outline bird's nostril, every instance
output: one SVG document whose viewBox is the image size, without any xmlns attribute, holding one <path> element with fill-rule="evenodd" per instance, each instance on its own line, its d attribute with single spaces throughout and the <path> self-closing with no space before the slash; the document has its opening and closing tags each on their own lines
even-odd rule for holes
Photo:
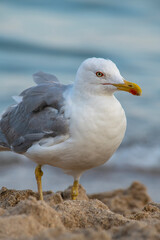
<svg viewBox="0 0 160 240">
<path fill-rule="evenodd" d="M 127 86 L 132 87 L 132 85 L 130 84 Z"/>
</svg>

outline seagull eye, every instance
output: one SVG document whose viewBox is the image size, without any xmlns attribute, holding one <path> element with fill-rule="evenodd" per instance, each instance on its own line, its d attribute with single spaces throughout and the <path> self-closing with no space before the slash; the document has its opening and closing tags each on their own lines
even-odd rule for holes
<svg viewBox="0 0 160 240">
<path fill-rule="evenodd" d="M 99 77 L 101 77 L 105 75 L 101 72 L 96 72 L 96 76 Z"/>
</svg>

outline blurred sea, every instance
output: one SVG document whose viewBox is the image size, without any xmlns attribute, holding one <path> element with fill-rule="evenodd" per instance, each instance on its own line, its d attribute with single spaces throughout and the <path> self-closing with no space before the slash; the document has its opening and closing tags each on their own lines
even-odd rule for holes
<svg viewBox="0 0 160 240">
<path fill-rule="evenodd" d="M 158 184 L 160 180 L 160 59 L 160 0 L 115 1 L 109 0 L 53 0 L 0 0 L 0 112 L 4 111 L 7 106 L 14 103 L 11 96 L 17 95 L 24 89 L 33 85 L 32 74 L 40 70 L 55 74 L 64 84 L 73 82 L 78 67 L 83 60 L 91 56 L 109 58 L 115 62 L 124 78 L 140 85 L 143 91 L 142 97 L 135 97 L 124 92 L 115 94 L 124 108 L 128 119 L 128 125 L 125 138 L 119 149 L 109 162 L 103 166 L 89 171 L 81 178 L 81 182 L 88 192 L 104 191 L 128 186 L 134 180 L 139 180 L 146 184 L 153 200 L 160 201 L 160 194 Z M 31 188 L 35 190 L 36 186 L 33 173 L 35 164 L 14 154 L 0 153 L 0 188 L 4 185 L 9 188 Z M 60 169 L 44 166 L 43 190 L 51 189 L 56 191 L 65 188 L 72 183 L 72 178 L 63 174 Z"/>
</svg>

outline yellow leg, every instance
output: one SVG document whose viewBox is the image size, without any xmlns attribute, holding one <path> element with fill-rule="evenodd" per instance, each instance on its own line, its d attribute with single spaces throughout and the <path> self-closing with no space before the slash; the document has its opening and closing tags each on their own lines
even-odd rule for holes
<svg viewBox="0 0 160 240">
<path fill-rule="evenodd" d="M 35 175 L 37 183 L 38 191 L 39 195 L 39 199 L 42 200 L 43 200 L 43 199 L 42 184 L 41 179 L 43 175 L 43 171 L 41 169 L 41 165 L 38 165 L 35 170 Z"/>
<path fill-rule="evenodd" d="M 71 196 L 72 200 L 76 200 L 78 195 L 78 193 L 79 181 L 77 180 L 75 180 L 72 187 L 71 192 Z"/>
</svg>

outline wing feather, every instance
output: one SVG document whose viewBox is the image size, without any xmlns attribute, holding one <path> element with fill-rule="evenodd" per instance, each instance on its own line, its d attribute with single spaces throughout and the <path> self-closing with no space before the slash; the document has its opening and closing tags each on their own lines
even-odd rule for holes
<svg viewBox="0 0 160 240">
<path fill-rule="evenodd" d="M 36 141 L 38 141 L 44 138 L 53 137 L 64 135 L 68 135 L 69 131 L 69 119 L 65 119 L 64 110 L 65 100 L 63 94 L 71 85 L 63 85 L 53 80 L 54 76 L 52 76 L 52 81 L 49 81 L 50 77 L 48 75 L 50 74 L 44 74 L 40 73 L 40 77 L 45 75 L 46 77 L 45 83 L 40 80 L 37 80 L 38 85 L 25 90 L 19 96 L 23 97 L 19 104 L 10 107 L 2 116 L 0 123 L 0 145 L 8 147 L 16 152 L 21 153 L 25 152 Z"/>
<path fill-rule="evenodd" d="M 47 84 L 55 82 L 55 83 L 59 83 L 59 82 L 56 76 L 51 74 L 45 73 L 41 71 L 38 72 L 34 74 L 33 75 L 34 82 L 38 85 L 43 84 Z"/>
</svg>

